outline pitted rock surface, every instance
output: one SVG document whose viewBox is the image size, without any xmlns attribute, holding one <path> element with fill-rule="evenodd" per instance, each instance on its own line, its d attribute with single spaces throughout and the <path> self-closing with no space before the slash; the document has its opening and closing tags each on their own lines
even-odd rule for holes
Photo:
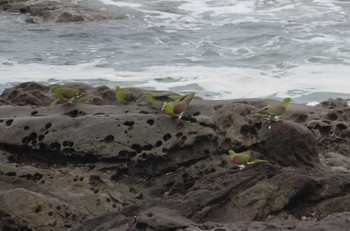
<svg viewBox="0 0 350 231">
<path fill-rule="evenodd" d="M 350 180 L 349 141 L 349 108 L 344 100 L 327 101 L 315 107 L 293 104 L 277 123 L 256 116 L 256 112 L 275 101 L 257 99 L 213 101 L 196 98 L 192 101 L 181 120 L 172 119 L 146 100 L 143 89 L 129 89 L 138 97 L 135 102 L 124 104 L 116 102 L 114 90 L 104 87 L 93 88 L 89 86 L 72 84 L 90 93 L 90 102 L 85 104 L 49 106 L 54 99 L 48 87 L 35 83 L 23 83 L 10 89 L 6 89 L 0 97 L 2 104 L 0 112 L 0 228 L 10 230 L 22 229 L 27 230 L 92 230 L 238 230 L 254 228 L 258 230 L 268 230 L 272 227 L 281 230 L 320 230 L 323 226 L 336 230 L 350 230 L 348 210 L 350 203 L 349 190 Z M 230 160 L 227 153 L 230 148 L 237 152 L 252 150 L 255 158 L 261 158 L 271 162 L 252 166 L 240 171 Z"/>
</svg>

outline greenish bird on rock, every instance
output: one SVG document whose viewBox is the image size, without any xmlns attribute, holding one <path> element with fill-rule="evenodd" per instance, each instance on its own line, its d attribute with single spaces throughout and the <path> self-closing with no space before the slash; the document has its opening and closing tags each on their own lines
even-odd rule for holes
<svg viewBox="0 0 350 231">
<path fill-rule="evenodd" d="M 115 88 L 116 90 L 116 100 L 119 102 L 123 103 L 127 103 L 132 102 L 136 100 L 136 98 L 133 93 L 122 90 L 118 84 Z"/>
<path fill-rule="evenodd" d="M 80 92 L 78 89 L 70 87 L 65 87 L 53 86 L 50 88 L 50 92 L 54 93 L 54 94 L 57 99 L 51 103 L 51 106 L 54 106 L 58 104 L 66 104 L 83 103 L 88 101 L 88 97 L 87 93 L 83 92 Z"/>
<path fill-rule="evenodd" d="M 185 95 L 171 102 L 164 102 L 161 110 L 165 112 L 168 116 L 169 115 L 173 117 L 177 117 L 179 119 L 181 119 L 185 111 L 185 110 L 195 95 L 195 93 L 192 93 Z"/>
<path fill-rule="evenodd" d="M 267 163 L 270 161 L 259 159 L 253 159 L 250 151 L 249 150 L 241 153 L 237 153 L 233 150 L 229 150 L 228 152 L 232 162 L 240 168 L 241 170 L 245 168 L 246 166 L 251 165 L 262 163 Z"/>
<path fill-rule="evenodd" d="M 287 110 L 289 105 L 292 100 L 289 96 L 282 101 L 282 103 L 272 105 L 263 109 L 256 114 L 256 115 L 264 117 L 268 120 L 273 121 L 278 121 L 280 116 L 282 116 Z"/>
<path fill-rule="evenodd" d="M 170 92 L 149 92 L 145 93 L 145 95 L 146 99 L 150 102 L 155 106 L 160 107 L 164 102 L 173 101 L 174 101 L 182 97 L 183 96 L 180 96 Z"/>
</svg>

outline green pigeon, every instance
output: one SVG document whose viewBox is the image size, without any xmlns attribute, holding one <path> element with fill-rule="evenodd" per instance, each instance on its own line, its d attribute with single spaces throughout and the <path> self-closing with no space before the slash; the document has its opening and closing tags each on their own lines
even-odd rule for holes
<svg viewBox="0 0 350 231">
<path fill-rule="evenodd" d="M 292 100 L 289 96 L 282 101 L 282 103 L 276 104 L 270 106 L 265 108 L 257 113 L 256 115 L 265 117 L 268 120 L 274 121 L 278 121 L 280 116 L 284 114 L 287 111 L 288 107 L 288 106 Z"/>
<path fill-rule="evenodd" d="M 239 167 L 240 169 L 244 169 L 246 166 L 261 163 L 267 163 L 270 161 L 258 159 L 253 159 L 250 151 L 249 150 L 241 153 L 237 153 L 234 151 L 233 150 L 229 150 L 229 155 L 233 163 Z"/>
<path fill-rule="evenodd" d="M 167 114 L 173 117 L 178 117 L 176 118 L 181 119 L 186 108 L 194 97 L 195 95 L 195 93 L 191 93 L 186 95 L 185 95 L 171 102 L 164 102 L 161 110 L 165 112 Z"/>
<path fill-rule="evenodd" d="M 146 94 L 145 92 L 145 97 L 155 106 L 162 106 L 163 102 L 172 101 L 174 101 L 182 97 L 182 96 L 177 95 L 173 93 L 167 92 L 147 92 Z"/>
<path fill-rule="evenodd" d="M 131 92 L 127 92 L 122 90 L 118 84 L 115 88 L 116 90 L 116 98 L 118 102 L 125 103 L 131 102 L 136 100 L 136 97 Z"/>
<path fill-rule="evenodd" d="M 80 91 L 78 89 L 70 87 L 63 87 L 53 86 L 50 88 L 50 92 L 54 93 L 57 99 L 51 103 L 51 106 L 54 106 L 58 104 L 67 104 L 82 103 L 88 101 L 88 95 L 85 93 L 80 93 Z"/>
</svg>

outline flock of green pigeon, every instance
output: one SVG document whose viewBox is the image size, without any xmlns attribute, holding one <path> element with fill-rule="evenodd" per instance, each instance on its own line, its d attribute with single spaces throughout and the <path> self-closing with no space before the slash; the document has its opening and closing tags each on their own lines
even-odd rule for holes
<svg viewBox="0 0 350 231">
<path fill-rule="evenodd" d="M 169 93 L 159 92 L 147 92 L 144 96 L 154 105 L 160 107 L 161 105 L 161 111 L 170 116 L 179 119 L 181 119 L 187 107 L 195 95 L 195 93 L 191 93 L 181 96 Z M 90 100 L 88 94 L 72 87 L 62 87 L 54 86 L 49 90 L 58 98 L 52 102 L 51 106 L 60 105 L 82 103 L 86 103 Z M 257 112 L 254 116 L 259 116 L 263 117 L 267 120 L 276 122 L 280 119 L 278 118 L 286 112 L 289 104 L 292 100 L 288 96 L 281 103 L 269 106 Z M 232 162 L 241 169 L 244 169 L 246 166 L 253 165 L 260 163 L 267 163 L 267 160 L 256 159 L 252 158 L 251 151 L 247 151 L 238 153 L 230 149 L 228 153 Z M 116 100 L 121 103 L 129 103 L 135 101 L 136 97 L 131 92 L 127 92 L 121 89 L 120 86 L 116 86 L 115 90 L 116 94 Z"/>
</svg>

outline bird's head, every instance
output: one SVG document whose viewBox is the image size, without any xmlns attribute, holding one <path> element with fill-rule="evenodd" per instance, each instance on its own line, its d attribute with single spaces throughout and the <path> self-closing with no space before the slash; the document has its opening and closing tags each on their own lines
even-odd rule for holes
<svg viewBox="0 0 350 231">
<path fill-rule="evenodd" d="M 229 150 L 228 153 L 231 158 L 233 158 L 235 154 L 236 154 L 234 150 Z"/>
<path fill-rule="evenodd" d="M 284 102 L 282 102 L 285 107 L 286 109 L 290 103 L 291 101 L 292 103 L 292 99 L 289 97 L 286 98 L 282 101 Z"/>
<path fill-rule="evenodd" d="M 58 87 L 54 86 L 52 86 L 49 91 L 49 93 L 56 93 L 58 91 Z"/>
</svg>

